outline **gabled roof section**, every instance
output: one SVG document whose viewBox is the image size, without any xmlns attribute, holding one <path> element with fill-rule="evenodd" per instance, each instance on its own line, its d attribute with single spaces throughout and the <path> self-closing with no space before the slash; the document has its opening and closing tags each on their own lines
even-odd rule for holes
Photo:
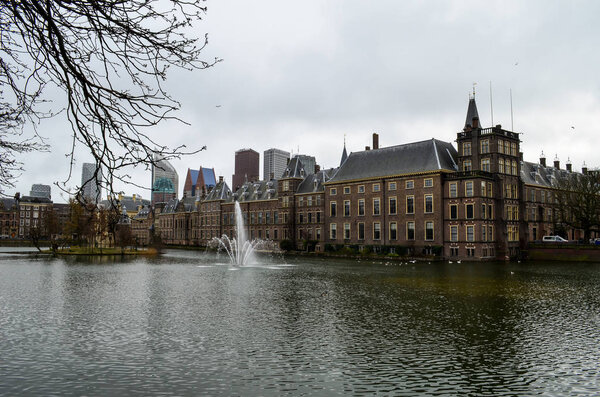
<svg viewBox="0 0 600 397">
<path fill-rule="evenodd" d="M 302 161 L 297 157 L 293 157 L 289 162 L 281 178 L 305 178 L 306 174 Z"/>
<path fill-rule="evenodd" d="M 467 113 L 465 124 L 465 128 L 468 127 L 473 127 L 472 122 L 473 118 L 475 118 L 479 119 L 479 117 L 478 112 L 474 96 L 473 97 L 469 99 L 469 101 Z"/>
<path fill-rule="evenodd" d="M 444 170 L 449 171 L 456 171 L 457 152 L 451 143 L 432 139 L 430 140 L 372 150 L 363 151 L 350 154 L 347 159 L 330 181 L 335 182 L 416 173 Z"/>
<path fill-rule="evenodd" d="M 576 178 L 582 176 L 583 174 L 576 172 L 571 172 L 553 167 L 545 167 L 540 164 L 522 161 L 521 164 L 521 179 L 526 184 L 549 188 L 553 188 L 557 186 L 559 180 L 562 180 L 568 178 Z"/>
<path fill-rule="evenodd" d="M 228 200 L 232 196 L 232 192 L 226 183 L 227 182 L 221 181 L 212 188 L 207 195 L 203 201 L 224 200 Z"/>
<path fill-rule="evenodd" d="M 235 201 L 236 200 L 240 202 L 275 199 L 278 197 L 277 193 L 278 181 L 276 180 L 267 181 L 245 182 L 236 192 L 231 195 L 229 202 Z"/>
<path fill-rule="evenodd" d="M 334 175 L 338 168 L 331 168 L 326 170 L 322 170 L 317 173 L 308 175 L 299 185 L 296 192 L 301 194 L 303 193 L 320 192 L 324 191 L 324 186 L 325 182 L 329 181 L 333 175 Z"/>
</svg>

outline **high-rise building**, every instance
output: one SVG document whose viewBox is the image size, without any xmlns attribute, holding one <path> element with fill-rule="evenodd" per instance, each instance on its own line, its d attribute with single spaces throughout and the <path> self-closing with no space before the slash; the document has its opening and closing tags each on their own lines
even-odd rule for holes
<svg viewBox="0 0 600 397">
<path fill-rule="evenodd" d="M 235 166 L 234 173 L 232 177 L 232 185 L 235 190 L 241 186 L 246 181 L 256 181 L 260 179 L 259 170 L 259 153 L 251 149 L 241 149 L 235 152 Z"/>
<path fill-rule="evenodd" d="M 265 151 L 263 157 L 264 165 L 263 170 L 264 168 L 263 179 L 266 180 L 270 180 L 272 177 L 278 179 L 282 176 L 285 170 L 288 163 L 290 157 L 290 153 L 276 148 L 272 148 Z"/>
<path fill-rule="evenodd" d="M 82 192 L 83 198 L 91 202 L 96 203 L 100 202 L 101 194 L 101 188 L 102 178 L 101 169 L 97 172 L 96 164 L 90 163 L 82 163 L 82 175 L 81 180 Z"/>
<path fill-rule="evenodd" d="M 38 184 L 33 184 L 31 188 L 30 195 L 31 197 L 35 197 L 51 199 L 51 187 L 50 185 Z"/>
<path fill-rule="evenodd" d="M 306 173 L 308 174 L 312 174 L 316 172 L 316 158 L 313 156 L 298 154 L 293 156 L 296 157 L 300 160 L 304 167 Z"/>
<path fill-rule="evenodd" d="M 160 202 L 166 202 L 174 198 L 178 198 L 177 191 L 178 193 L 178 175 L 174 167 L 168 161 L 157 154 L 154 154 L 154 163 L 152 167 L 152 191 L 151 200 L 152 204 Z"/>
<path fill-rule="evenodd" d="M 185 195 L 188 197 L 195 197 L 199 196 L 201 197 L 209 192 L 216 184 L 216 179 L 214 169 L 200 167 L 200 170 L 193 170 L 188 168 L 183 190 Z"/>
</svg>

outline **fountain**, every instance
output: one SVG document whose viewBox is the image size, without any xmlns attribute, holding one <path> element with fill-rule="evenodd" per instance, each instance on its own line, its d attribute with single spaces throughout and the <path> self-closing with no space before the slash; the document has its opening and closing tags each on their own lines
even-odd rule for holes
<svg viewBox="0 0 600 397">
<path fill-rule="evenodd" d="M 210 241 L 209 246 L 225 250 L 229 257 L 232 265 L 239 266 L 255 263 L 254 249 L 264 242 L 261 240 L 256 240 L 249 241 L 247 238 L 244 222 L 240 205 L 238 201 L 235 201 L 235 217 L 236 237 L 231 239 L 227 235 L 223 234 L 221 238 L 215 237 Z"/>
</svg>

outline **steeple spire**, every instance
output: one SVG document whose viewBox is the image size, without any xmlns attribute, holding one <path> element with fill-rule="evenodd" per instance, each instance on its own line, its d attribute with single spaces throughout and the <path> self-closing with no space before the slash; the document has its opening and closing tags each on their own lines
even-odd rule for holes
<svg viewBox="0 0 600 397">
<path fill-rule="evenodd" d="M 475 96 L 473 94 L 472 98 L 470 95 L 469 101 L 466 119 L 465 126 L 465 128 L 478 128 L 480 127 L 479 118 L 478 112 L 475 100 Z"/>
<path fill-rule="evenodd" d="M 344 145 L 341 159 L 340 164 L 340 166 L 344 163 L 348 156 L 347 154 L 346 147 L 346 137 L 344 133 Z"/>
</svg>

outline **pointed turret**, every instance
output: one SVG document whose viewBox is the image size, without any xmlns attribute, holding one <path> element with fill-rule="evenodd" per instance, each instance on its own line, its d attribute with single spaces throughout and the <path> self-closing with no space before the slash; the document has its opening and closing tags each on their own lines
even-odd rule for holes
<svg viewBox="0 0 600 397">
<path fill-rule="evenodd" d="M 346 160 L 348 156 L 347 153 L 345 143 L 344 141 L 344 146 L 341 158 L 340 165 L 341 166 Z"/>
<path fill-rule="evenodd" d="M 479 117 L 474 95 L 473 97 L 470 97 L 468 107 L 465 125 L 465 129 L 470 128 L 480 128 Z"/>
</svg>

